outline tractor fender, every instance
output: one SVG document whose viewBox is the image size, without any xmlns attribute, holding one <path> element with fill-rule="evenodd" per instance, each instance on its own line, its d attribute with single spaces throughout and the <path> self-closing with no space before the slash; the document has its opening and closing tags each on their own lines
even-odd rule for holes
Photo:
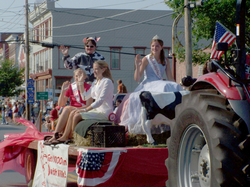
<svg viewBox="0 0 250 187">
<path fill-rule="evenodd" d="M 191 90 L 191 91 L 203 89 L 216 89 L 220 94 L 225 96 L 227 99 L 234 100 L 245 100 L 246 98 L 246 96 L 241 86 L 236 83 L 232 81 L 231 86 L 227 86 L 229 85 L 229 79 L 227 76 L 220 72 L 216 72 L 218 73 L 210 73 L 200 76 L 194 84 L 192 85 Z"/>
</svg>

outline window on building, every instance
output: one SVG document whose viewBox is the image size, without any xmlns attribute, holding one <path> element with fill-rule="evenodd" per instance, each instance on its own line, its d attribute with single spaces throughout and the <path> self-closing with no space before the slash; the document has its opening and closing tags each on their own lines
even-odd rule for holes
<svg viewBox="0 0 250 187">
<path fill-rule="evenodd" d="M 33 31 L 33 37 L 34 41 L 40 42 L 38 41 L 40 41 L 39 38 L 39 26 L 36 26 Z"/>
<path fill-rule="evenodd" d="M 170 47 L 165 47 L 163 48 L 165 53 L 165 57 L 169 57 L 170 51 Z"/>
<path fill-rule="evenodd" d="M 51 37 L 51 18 L 48 19 L 41 23 L 37 26 L 34 28 L 33 33 L 33 37 L 34 41 L 37 41 L 38 42 L 48 38 L 50 35 Z"/>
<path fill-rule="evenodd" d="M 48 20 L 46 20 L 45 23 L 45 38 L 48 38 L 49 35 L 48 28 L 49 30 L 48 25 Z"/>
<path fill-rule="evenodd" d="M 112 70 L 119 70 L 120 68 L 120 54 L 121 48 L 119 47 L 110 47 L 111 55 L 110 60 L 111 58 L 111 64 L 110 66 Z"/>
<path fill-rule="evenodd" d="M 136 54 L 138 54 L 145 55 L 145 51 L 146 47 L 134 47 L 135 53 Z"/>
<path fill-rule="evenodd" d="M 52 78 L 48 80 L 48 88 L 51 89 L 53 88 L 52 79 Z"/>
<path fill-rule="evenodd" d="M 51 55 L 52 49 L 48 49 L 48 58 L 49 56 L 48 61 L 48 69 L 52 69 L 52 58 L 51 60 L 52 56 Z"/>
<path fill-rule="evenodd" d="M 48 23 L 48 32 L 49 36 L 52 36 L 51 23 L 51 18 L 49 18 Z"/>
<path fill-rule="evenodd" d="M 39 53 L 35 53 L 37 54 L 34 54 L 35 58 L 35 73 L 39 72 Z"/>
<path fill-rule="evenodd" d="M 42 72 L 44 71 L 44 67 L 45 61 L 44 51 L 40 53 L 40 60 L 39 67 L 39 71 Z"/>
<path fill-rule="evenodd" d="M 145 53 L 146 47 L 134 47 L 135 53 L 136 54 L 145 55 Z M 135 71 L 135 67 L 134 65 L 134 69 Z"/>
<path fill-rule="evenodd" d="M 56 89 L 55 92 L 55 97 L 59 97 L 60 96 L 62 84 L 67 81 L 71 81 L 71 77 L 63 78 L 59 78 L 55 77 L 56 86 L 55 89 Z"/>
<path fill-rule="evenodd" d="M 60 52 L 59 47 L 58 48 L 57 52 L 58 54 L 58 61 L 57 59 L 58 65 L 58 69 L 67 69 L 64 67 L 64 63 L 62 63 L 62 60 L 64 55 Z"/>
<path fill-rule="evenodd" d="M 37 92 L 41 92 L 45 91 L 45 84 L 44 80 L 40 80 L 36 81 L 36 90 Z"/>
<path fill-rule="evenodd" d="M 171 57 L 169 56 L 170 54 L 170 47 L 165 47 L 163 48 L 165 53 L 165 57 Z M 172 60 L 169 59 L 171 70 L 172 68 Z"/>
<path fill-rule="evenodd" d="M 67 81 L 71 81 L 71 78 L 69 77 L 67 78 L 56 78 L 56 89 L 61 89 L 63 83 Z"/>
<path fill-rule="evenodd" d="M 45 53 L 45 58 L 44 71 L 48 69 L 49 58 L 48 53 L 49 50 L 46 50 Z"/>
</svg>

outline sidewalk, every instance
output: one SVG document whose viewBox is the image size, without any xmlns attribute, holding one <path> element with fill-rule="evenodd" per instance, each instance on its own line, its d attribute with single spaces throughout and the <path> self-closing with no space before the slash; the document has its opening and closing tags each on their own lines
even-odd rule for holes
<svg viewBox="0 0 250 187">
<path fill-rule="evenodd" d="M 17 125 L 13 122 L 8 122 L 8 124 L 3 124 L 3 122 L 1 118 L 0 121 L 0 125 Z M 7 123 L 7 122 L 6 121 L 6 123 Z"/>
<path fill-rule="evenodd" d="M 0 126 L 26 126 L 22 124 L 21 123 L 17 124 L 13 122 L 14 121 L 7 123 L 9 124 L 3 124 L 3 122 L 1 118 L 0 119 Z M 46 132 L 46 129 L 44 125 L 41 125 L 41 132 Z"/>
</svg>

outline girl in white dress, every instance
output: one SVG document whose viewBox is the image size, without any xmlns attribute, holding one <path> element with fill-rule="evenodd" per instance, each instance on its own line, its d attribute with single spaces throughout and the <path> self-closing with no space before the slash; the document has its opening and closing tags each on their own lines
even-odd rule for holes
<svg viewBox="0 0 250 187">
<path fill-rule="evenodd" d="M 120 125 L 125 126 L 127 130 L 131 133 L 136 134 L 145 134 L 143 129 L 141 125 L 141 102 L 139 98 L 139 94 L 143 91 L 162 92 L 170 92 L 179 91 L 183 90 L 181 86 L 176 83 L 171 73 L 170 65 L 169 60 L 165 57 L 163 47 L 163 42 L 157 35 L 152 38 L 151 44 L 151 53 L 146 56 L 142 59 L 140 55 L 136 55 L 135 62 L 135 68 L 134 79 L 138 82 L 141 78 L 144 73 L 144 78 L 142 82 L 138 86 L 133 93 L 130 94 L 128 100 L 122 102 L 128 102 L 123 104 L 123 113 L 121 119 Z M 167 81 L 164 81 L 162 77 L 165 71 L 167 77 Z M 163 126 L 159 133 L 161 133 L 165 131 L 167 127 Z M 154 126 L 151 128 L 159 128 Z"/>
<path fill-rule="evenodd" d="M 85 91 L 83 84 L 80 84 L 80 90 L 82 98 L 85 100 L 92 98 L 95 100 L 92 104 L 87 107 L 83 109 L 79 109 L 71 112 L 69 119 L 67 123 L 66 127 L 62 136 L 56 140 L 53 140 L 52 143 L 53 144 L 64 142 L 71 137 L 76 125 L 82 120 L 88 119 L 105 120 L 109 120 L 109 116 L 113 111 L 113 98 L 114 86 L 112 76 L 107 63 L 104 61 L 100 60 L 93 63 L 93 72 L 96 79 L 92 84 L 92 85 L 88 91 Z"/>
</svg>

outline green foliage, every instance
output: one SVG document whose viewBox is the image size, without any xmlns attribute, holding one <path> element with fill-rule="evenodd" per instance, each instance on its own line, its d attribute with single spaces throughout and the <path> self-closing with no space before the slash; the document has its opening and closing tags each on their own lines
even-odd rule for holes
<svg viewBox="0 0 250 187">
<path fill-rule="evenodd" d="M 191 10 L 192 24 L 192 30 L 193 42 L 195 46 L 203 39 L 207 40 L 211 40 L 211 43 L 209 47 L 211 47 L 215 26 L 216 21 L 218 21 L 228 28 L 231 32 L 235 33 L 236 27 L 235 29 L 236 23 L 235 24 L 236 14 L 236 4 L 237 0 L 206 0 L 202 7 L 197 7 Z M 193 64 L 200 64 L 206 62 L 209 58 L 210 55 L 203 54 L 199 49 L 195 48 L 193 51 Z M 246 1 L 246 11 L 247 9 L 246 16 L 246 46 L 250 46 L 250 1 Z M 184 15 L 184 0 L 170 0 L 165 3 L 176 12 L 182 12 Z M 178 57 L 180 57 L 179 61 L 184 61 L 185 57 L 185 48 L 184 50 L 179 48 L 175 50 L 179 53 L 184 53 L 184 54 L 177 54 Z M 208 55 L 208 57 L 205 61 L 204 58 Z M 177 16 L 178 14 L 174 15 Z M 184 60 L 183 58 L 184 55 Z"/>
<path fill-rule="evenodd" d="M 203 52 L 203 50 L 199 48 L 199 46 L 195 43 L 193 41 L 192 46 L 193 44 L 192 49 L 192 59 L 193 65 L 199 65 L 203 64 L 209 59 L 210 55 L 210 54 Z M 185 60 L 185 48 L 180 46 L 179 47 L 175 46 L 176 54 L 177 54 L 177 58 L 178 58 L 180 62 L 184 62 Z"/>
<path fill-rule="evenodd" d="M 19 95 L 21 91 L 20 89 L 15 89 L 20 86 L 24 83 L 23 77 L 24 75 L 24 68 L 20 69 L 19 69 L 18 65 L 14 64 L 12 61 L 6 60 L 4 61 L 0 61 L 0 95 L 5 97 Z"/>
</svg>

